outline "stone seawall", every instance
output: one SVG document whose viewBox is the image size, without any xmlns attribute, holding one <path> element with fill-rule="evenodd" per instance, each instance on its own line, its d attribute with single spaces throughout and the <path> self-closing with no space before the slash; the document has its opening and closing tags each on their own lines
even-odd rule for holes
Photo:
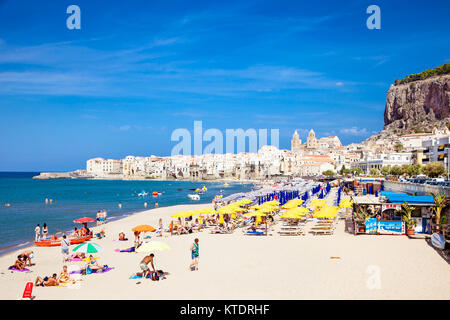
<svg viewBox="0 0 450 320">
<path fill-rule="evenodd" d="M 430 185 L 422 184 L 417 184 L 400 182 L 392 181 L 384 181 L 384 189 L 388 191 L 400 192 L 412 194 L 423 195 L 431 195 L 431 193 L 437 193 L 444 194 L 448 197 L 450 197 L 450 188 L 439 186 Z"/>
</svg>

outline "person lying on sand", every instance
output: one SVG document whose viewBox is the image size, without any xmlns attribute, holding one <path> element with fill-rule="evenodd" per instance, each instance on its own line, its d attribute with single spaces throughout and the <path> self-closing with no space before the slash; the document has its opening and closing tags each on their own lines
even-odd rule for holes
<svg viewBox="0 0 450 320">
<path fill-rule="evenodd" d="M 86 256 L 84 252 L 77 252 L 71 255 L 73 256 L 70 258 L 75 259 L 84 259 Z"/>
<path fill-rule="evenodd" d="M 70 278 L 70 276 L 68 272 L 67 271 L 67 267 L 68 266 L 64 265 L 62 270 L 57 280 L 60 283 L 75 283 L 75 280 Z"/>
<path fill-rule="evenodd" d="M 24 267 L 26 267 L 28 261 L 28 265 L 31 266 L 31 260 L 34 256 L 33 253 L 34 252 L 30 250 L 22 252 L 20 255 L 19 255 L 24 263 Z"/>
<path fill-rule="evenodd" d="M 53 277 L 48 277 L 40 278 L 42 277 L 38 276 L 35 281 L 35 286 L 49 287 L 50 286 L 57 286 L 59 283 L 57 279 L 57 274 L 55 273 L 51 276 Z"/>
<path fill-rule="evenodd" d="M 128 240 L 125 235 L 124 232 L 121 231 L 119 234 L 119 241 L 126 241 Z"/>
</svg>

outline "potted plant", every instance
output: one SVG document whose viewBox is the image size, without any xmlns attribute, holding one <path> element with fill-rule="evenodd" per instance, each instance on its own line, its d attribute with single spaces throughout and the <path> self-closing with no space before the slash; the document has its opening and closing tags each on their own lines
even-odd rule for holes
<svg viewBox="0 0 450 320">
<path fill-rule="evenodd" d="M 415 228 L 417 224 L 417 221 L 411 217 L 412 212 L 416 209 L 415 208 L 410 206 L 405 202 L 400 206 L 402 207 L 401 211 L 403 214 L 403 219 L 406 225 L 407 235 L 414 235 L 415 233 Z"/>
</svg>

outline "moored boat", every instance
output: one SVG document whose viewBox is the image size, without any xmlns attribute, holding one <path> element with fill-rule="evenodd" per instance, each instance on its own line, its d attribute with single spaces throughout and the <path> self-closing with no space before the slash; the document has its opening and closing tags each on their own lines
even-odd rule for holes
<svg viewBox="0 0 450 320">
<path fill-rule="evenodd" d="M 60 246 L 61 244 L 62 238 L 59 238 L 55 240 L 48 239 L 46 240 L 34 241 L 34 242 L 36 246 L 45 247 L 49 247 Z M 82 237 L 78 238 L 67 238 L 70 240 L 70 244 L 79 244 L 89 240 L 93 237 L 89 235 L 89 236 Z"/>
</svg>

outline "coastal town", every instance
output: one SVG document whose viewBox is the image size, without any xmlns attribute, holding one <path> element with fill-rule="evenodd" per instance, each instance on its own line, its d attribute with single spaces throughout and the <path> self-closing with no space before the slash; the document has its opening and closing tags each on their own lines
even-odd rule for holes
<svg viewBox="0 0 450 320">
<path fill-rule="evenodd" d="M 282 150 L 270 145 L 261 147 L 257 153 L 221 154 L 209 154 L 185 156 L 181 155 L 165 157 L 153 156 L 146 157 L 138 156 L 128 156 L 123 159 L 105 159 L 100 157 L 87 160 L 86 169 L 67 173 L 43 173 L 36 177 L 41 179 L 56 178 L 80 178 L 103 179 L 142 180 L 148 179 L 171 180 L 220 180 L 251 181 L 278 178 L 301 177 L 316 177 L 324 175 L 335 175 L 346 171 L 370 175 L 386 174 L 385 169 L 413 165 L 426 165 L 430 163 L 439 163 L 445 168 L 445 172 L 449 172 L 450 130 L 445 126 L 441 128 L 433 128 L 431 132 L 411 133 L 400 135 L 386 135 L 377 139 L 370 138 L 363 142 L 343 145 L 337 136 L 322 137 L 318 138 L 312 128 L 309 133 L 306 140 L 303 144 L 296 130 L 292 137 L 290 150 Z"/>
</svg>

